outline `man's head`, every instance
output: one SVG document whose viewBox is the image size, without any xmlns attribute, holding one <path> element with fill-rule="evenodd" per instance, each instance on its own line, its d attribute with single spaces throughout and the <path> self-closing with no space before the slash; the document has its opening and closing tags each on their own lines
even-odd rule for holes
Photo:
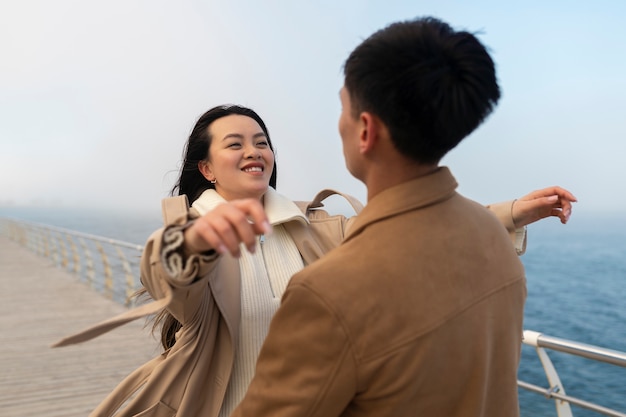
<svg viewBox="0 0 626 417">
<path fill-rule="evenodd" d="M 496 78 L 494 63 L 484 47 L 473 34 L 463 31 L 455 31 L 447 24 L 434 18 L 427 17 L 392 24 L 376 32 L 364 41 L 353 51 L 345 62 L 344 71 L 345 78 L 344 89 L 349 96 L 352 117 L 357 120 L 362 112 L 372 113 L 384 124 L 396 149 L 407 158 L 422 164 L 435 164 L 478 126 L 490 113 L 501 95 Z"/>
</svg>

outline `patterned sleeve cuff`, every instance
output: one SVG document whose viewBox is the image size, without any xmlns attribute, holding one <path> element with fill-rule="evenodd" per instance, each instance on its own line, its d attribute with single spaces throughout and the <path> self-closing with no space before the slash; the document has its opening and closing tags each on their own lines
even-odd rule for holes
<svg viewBox="0 0 626 417">
<path fill-rule="evenodd" d="M 184 231 L 187 226 L 170 225 L 164 232 L 162 236 L 161 257 L 163 267 L 169 276 L 184 285 L 192 283 L 197 279 L 202 266 L 206 263 L 217 259 L 217 251 L 211 250 L 185 257 L 184 252 Z"/>
</svg>

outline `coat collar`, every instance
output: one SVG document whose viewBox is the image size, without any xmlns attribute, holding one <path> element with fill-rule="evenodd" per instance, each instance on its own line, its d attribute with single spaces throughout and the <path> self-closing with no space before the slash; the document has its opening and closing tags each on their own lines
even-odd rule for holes
<svg viewBox="0 0 626 417">
<path fill-rule="evenodd" d="M 308 220 L 295 203 L 277 192 L 270 186 L 263 197 L 264 207 L 271 226 L 296 220 L 304 224 L 308 223 Z M 200 215 L 203 215 L 220 204 L 227 201 L 213 189 L 207 189 L 201 195 L 192 205 Z"/>
<path fill-rule="evenodd" d="M 435 172 L 395 186 L 381 192 L 369 201 L 365 207 L 357 217 L 347 232 L 346 241 L 357 235 L 369 225 L 382 219 L 396 215 L 403 212 L 417 209 L 451 198 L 454 194 L 458 185 L 448 167 L 439 167 Z"/>
</svg>

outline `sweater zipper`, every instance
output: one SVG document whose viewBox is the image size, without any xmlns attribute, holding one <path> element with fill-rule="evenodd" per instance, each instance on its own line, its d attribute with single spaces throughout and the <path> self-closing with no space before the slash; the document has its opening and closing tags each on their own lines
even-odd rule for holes
<svg viewBox="0 0 626 417">
<path fill-rule="evenodd" d="M 271 292 L 273 298 L 277 298 L 271 281 L 264 250 L 265 235 L 260 235 L 259 238 L 259 245 L 265 269 L 266 274 Z"/>
</svg>

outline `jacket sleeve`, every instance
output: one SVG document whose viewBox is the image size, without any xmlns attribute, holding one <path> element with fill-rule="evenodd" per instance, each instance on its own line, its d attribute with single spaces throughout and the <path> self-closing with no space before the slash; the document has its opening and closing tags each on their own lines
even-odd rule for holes
<svg viewBox="0 0 626 417">
<path fill-rule="evenodd" d="M 269 332 L 258 358 L 255 375 L 244 398 L 232 415 L 238 417 L 245 416 L 270 417 L 328 417 L 339 416 L 357 392 L 357 373 L 356 361 L 350 340 L 339 319 L 321 298 L 311 290 L 300 284 L 290 285 L 283 298 L 282 304 L 272 321 Z"/>
<path fill-rule="evenodd" d="M 172 292 L 172 301 L 166 309 L 180 322 L 184 323 L 192 318 L 201 302 L 201 297 L 215 268 L 218 255 L 214 250 L 201 254 L 195 254 L 187 257 L 183 256 L 183 231 L 192 223 L 186 222 L 182 224 L 173 224 L 155 231 L 149 238 L 144 248 L 141 261 L 141 282 L 153 299 L 157 300 L 166 297 L 168 292 Z"/>
<path fill-rule="evenodd" d="M 509 233 L 512 242 L 518 255 L 521 255 L 525 253 L 527 241 L 527 234 L 526 227 L 516 228 L 512 215 L 512 208 L 515 200 L 511 200 L 509 201 L 492 204 L 485 206 L 493 213 L 494 213 Z"/>
</svg>

